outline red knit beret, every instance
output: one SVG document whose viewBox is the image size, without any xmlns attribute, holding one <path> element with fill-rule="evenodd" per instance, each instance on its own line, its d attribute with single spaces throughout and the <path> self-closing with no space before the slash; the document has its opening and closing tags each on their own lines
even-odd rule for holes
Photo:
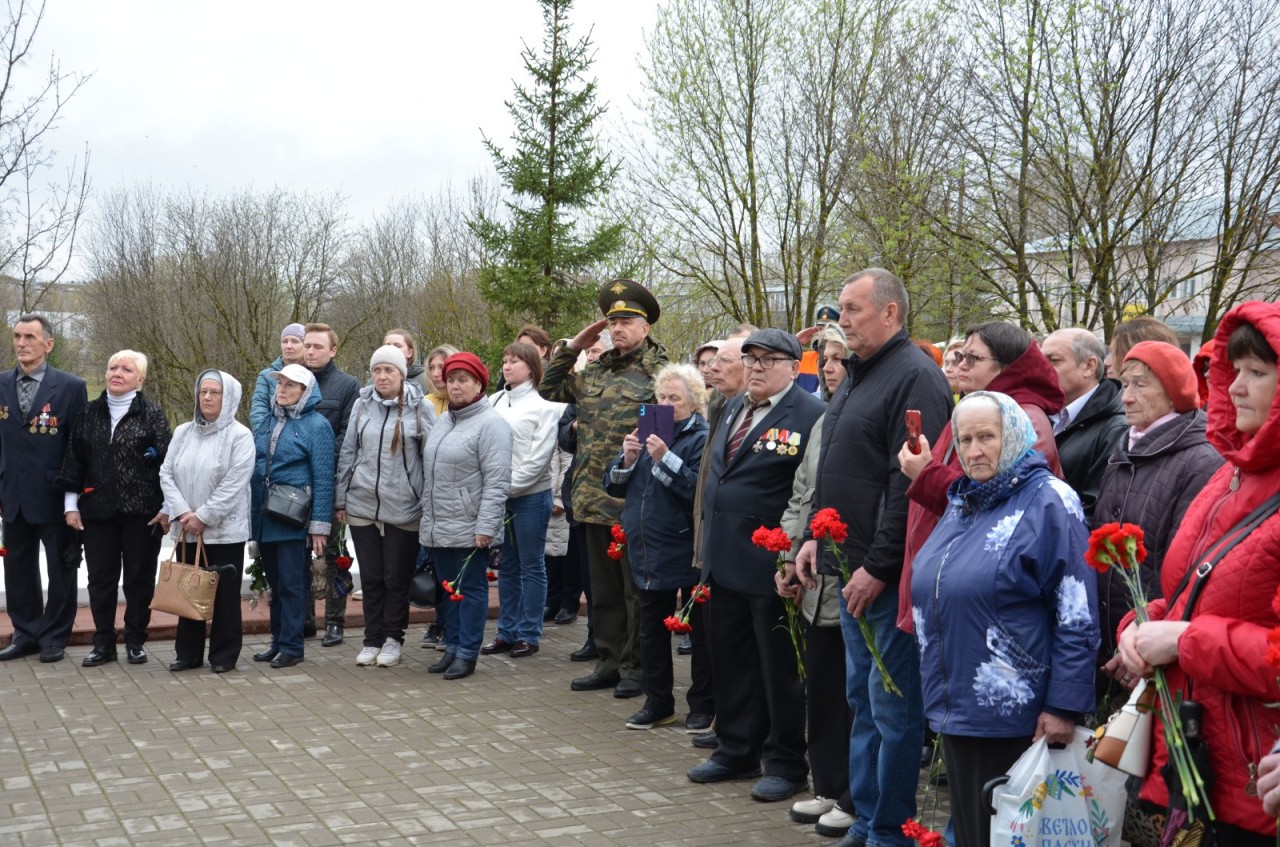
<svg viewBox="0 0 1280 847">
<path fill-rule="evenodd" d="M 1199 407 L 1199 393 L 1197 381 L 1191 362 L 1186 353 L 1174 345 L 1160 341 L 1144 341 L 1135 345 L 1125 357 L 1124 362 L 1139 361 L 1148 367 L 1157 377 L 1174 406 L 1175 411 L 1182 413 Z"/>
<path fill-rule="evenodd" d="M 482 391 L 487 391 L 489 380 L 489 373 L 487 368 L 475 354 L 465 351 L 450 355 L 443 364 L 443 375 L 446 379 L 451 370 L 463 370 L 469 373 L 482 384 Z"/>
</svg>

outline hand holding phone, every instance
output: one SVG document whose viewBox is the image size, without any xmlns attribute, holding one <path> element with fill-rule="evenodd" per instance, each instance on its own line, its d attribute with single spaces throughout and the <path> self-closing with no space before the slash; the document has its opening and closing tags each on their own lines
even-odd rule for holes
<svg viewBox="0 0 1280 847">
<path fill-rule="evenodd" d="M 917 454 L 921 453 L 920 438 L 922 434 L 922 425 L 921 414 L 919 410 L 909 410 L 905 411 L 905 423 L 908 434 L 908 448 L 913 454 Z"/>
</svg>

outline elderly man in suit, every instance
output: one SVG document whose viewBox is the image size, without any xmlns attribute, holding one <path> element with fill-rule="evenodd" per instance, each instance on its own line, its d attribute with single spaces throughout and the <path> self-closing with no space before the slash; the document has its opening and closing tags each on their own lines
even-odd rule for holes
<svg viewBox="0 0 1280 847">
<path fill-rule="evenodd" d="M 7 553 L 3 561 L 7 609 L 15 631 L 10 644 L 0 651 L 0 661 L 16 659 L 39 651 L 41 662 L 61 661 L 76 615 L 77 570 L 81 559 L 79 537 L 64 521 L 64 493 L 52 484 L 63 463 L 71 423 L 88 402 L 85 381 L 48 365 L 47 358 L 55 345 L 51 324 L 41 315 L 21 315 L 15 325 L 12 338 L 18 366 L 0 376 L 0 500 Z M 42 594 L 39 558 L 39 545 L 44 544 L 49 581 L 47 599 Z"/>
<path fill-rule="evenodd" d="M 718 745 L 708 760 L 688 771 L 688 778 L 701 784 L 756 777 L 763 764 L 764 776 L 752 787 L 753 799 L 781 802 L 805 787 L 808 773 L 805 751 L 804 689 L 799 677 L 796 656 L 783 621 L 783 602 L 774 589 L 775 555 L 752 544 L 751 535 L 759 526 L 777 527 L 788 502 L 796 470 L 810 446 L 809 435 L 815 421 L 824 413 L 823 403 L 795 383 L 802 351 L 795 336 L 775 328 L 755 331 L 742 344 L 742 361 L 746 371 L 746 393 L 728 402 L 709 453 L 711 465 L 705 484 L 701 516 L 703 576 L 712 589 L 704 614 L 712 664 Z"/>
</svg>

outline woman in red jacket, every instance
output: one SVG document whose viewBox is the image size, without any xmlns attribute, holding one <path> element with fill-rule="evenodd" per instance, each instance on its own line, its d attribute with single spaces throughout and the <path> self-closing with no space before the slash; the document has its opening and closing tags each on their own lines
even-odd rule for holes
<svg viewBox="0 0 1280 847">
<path fill-rule="evenodd" d="M 1038 436 L 1033 447 L 1044 455 L 1053 475 L 1063 477 L 1049 415 L 1060 413 L 1065 399 L 1056 372 L 1027 332 L 1013 323 L 993 321 L 968 329 L 957 372 L 961 394 L 984 390 L 1003 393 L 1012 397 L 1029 417 Z M 905 443 L 898 456 L 901 471 L 913 481 L 907 491 L 909 502 L 902 586 L 909 586 L 912 562 L 947 507 L 947 490 L 963 473 L 953 443 L 952 425 L 948 421 L 933 446 L 922 436 L 920 453 L 912 454 Z M 912 629 L 910 591 L 900 590 L 898 627 L 909 633 Z"/>
<path fill-rule="evenodd" d="M 1263 663 L 1268 631 L 1280 622 L 1271 602 L 1280 584 L 1280 515 L 1273 514 L 1233 547 L 1202 582 L 1190 616 L 1185 614 L 1192 589 L 1177 591 L 1185 576 L 1227 532 L 1280 489 L 1280 406 L 1276 402 L 1278 352 L 1280 348 L 1280 304 L 1246 302 L 1226 315 L 1218 328 L 1210 369 L 1208 440 L 1227 459 L 1190 506 L 1165 557 L 1161 577 L 1164 599 L 1153 601 L 1148 610 L 1153 621 L 1137 626 L 1128 615 L 1118 627 L 1123 683 L 1163 665 L 1172 690 L 1203 705 L 1202 734 L 1209 748 L 1210 798 L 1219 844 L 1246 847 L 1275 844 L 1276 820 L 1264 811 L 1257 787 L 1257 766 L 1270 747 L 1276 716 L 1265 705 L 1280 700 L 1277 674 Z M 1140 795 L 1145 801 L 1167 809 L 1170 795 L 1160 770 L 1167 760 L 1162 731 L 1156 730 L 1152 765 Z"/>
</svg>

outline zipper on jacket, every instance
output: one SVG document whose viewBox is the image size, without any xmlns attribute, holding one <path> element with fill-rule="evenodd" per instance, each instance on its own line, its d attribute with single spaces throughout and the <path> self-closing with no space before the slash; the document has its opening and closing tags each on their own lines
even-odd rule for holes
<svg viewBox="0 0 1280 847">
<path fill-rule="evenodd" d="M 1257 774 L 1256 763 L 1249 756 L 1243 731 L 1235 711 L 1236 699 L 1232 694 L 1224 694 L 1229 727 L 1232 732 L 1236 752 L 1242 763 L 1247 776 L 1244 788 L 1245 792 L 1248 796 L 1256 798 L 1258 794 L 1256 778 Z M 1251 713 L 1248 720 L 1254 744 L 1253 748 L 1257 756 L 1262 756 L 1262 750 L 1256 724 Z"/>
<path fill-rule="evenodd" d="M 938 623 L 940 612 L 938 603 L 940 599 L 940 583 L 943 569 L 948 561 L 954 544 L 959 540 L 959 535 L 950 541 L 940 560 L 938 570 L 935 577 L 933 600 L 935 628 L 937 635 L 939 662 L 942 672 L 943 701 L 946 705 L 946 711 L 949 717 L 951 709 L 950 686 L 950 674 L 947 668 L 946 653 L 943 647 L 942 633 L 944 628 Z"/>
<path fill-rule="evenodd" d="M 376 463 L 375 486 L 374 490 L 375 502 L 375 514 L 374 519 L 381 522 L 381 495 L 380 497 L 383 447 L 385 439 L 385 425 L 389 417 L 389 407 L 384 405 L 384 420 L 380 429 Z"/>
</svg>

